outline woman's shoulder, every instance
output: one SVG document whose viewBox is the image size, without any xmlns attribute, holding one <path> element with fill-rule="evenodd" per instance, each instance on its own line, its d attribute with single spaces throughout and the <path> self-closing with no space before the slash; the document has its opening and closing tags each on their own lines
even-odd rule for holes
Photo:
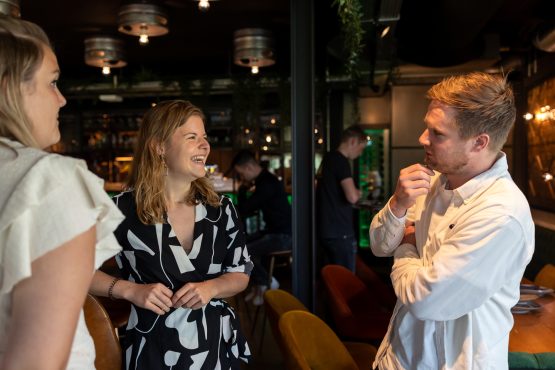
<svg viewBox="0 0 555 370">
<path fill-rule="evenodd" d="M 34 151 L 22 150 L 13 162 L 28 167 L 23 177 L 19 179 L 13 191 L 7 191 L 8 195 L 0 194 L 0 206 L 4 207 L 0 215 L 0 240 L 7 240 L 4 252 L 5 264 L 14 264 L 24 255 L 19 264 L 20 269 L 15 272 L 12 279 L 0 288 L 9 290 L 13 285 L 26 276 L 31 271 L 27 267 L 37 258 L 96 225 L 96 266 L 119 251 L 119 247 L 111 235 L 116 226 L 123 220 L 123 216 L 113 204 L 103 189 L 102 180 L 87 170 L 84 161 L 49 153 L 40 153 L 38 160 L 28 163 L 28 153 L 38 153 Z"/>
<path fill-rule="evenodd" d="M 86 175 L 90 175 L 101 180 L 94 174 L 88 170 L 86 162 L 84 160 L 71 157 L 63 155 L 53 153 L 49 153 L 43 157 L 37 165 L 41 165 L 40 166 L 41 171 L 45 171 L 52 174 L 50 175 L 56 175 L 60 178 L 66 179 L 66 176 L 77 173 L 82 173 Z M 56 173 L 52 173 L 55 171 L 48 171 L 49 168 L 57 171 Z"/>
<path fill-rule="evenodd" d="M 220 206 L 224 206 L 231 205 L 233 206 L 233 203 L 230 197 L 222 194 L 221 196 L 220 194 Z"/>
<path fill-rule="evenodd" d="M 130 190 L 124 190 L 117 194 L 112 197 L 113 201 L 118 205 L 119 205 L 121 201 L 122 203 L 126 203 L 134 201 L 134 193 L 132 189 L 128 189 Z"/>
<path fill-rule="evenodd" d="M 223 211 L 225 213 L 229 216 L 228 217 L 234 218 L 238 218 L 239 217 L 237 213 L 237 211 L 233 202 L 231 198 L 225 195 L 221 195 L 220 198 L 220 207 Z"/>
<path fill-rule="evenodd" d="M 8 189 L 13 186 L 13 191 L 24 197 L 33 195 L 43 197 L 50 193 L 61 190 L 74 192 L 82 188 L 94 189 L 103 191 L 103 180 L 98 177 L 88 170 L 85 162 L 82 160 L 46 152 L 31 148 L 18 149 L 16 158 L 2 166 L 2 171 L 6 176 L 0 182 L 3 188 Z M 8 194 L 14 195 L 12 191 Z"/>
</svg>

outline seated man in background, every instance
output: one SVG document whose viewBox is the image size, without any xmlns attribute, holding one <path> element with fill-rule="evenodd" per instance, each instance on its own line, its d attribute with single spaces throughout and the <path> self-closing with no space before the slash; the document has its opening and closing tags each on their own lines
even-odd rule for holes
<svg viewBox="0 0 555 370">
<path fill-rule="evenodd" d="M 240 175 L 242 182 L 238 194 L 238 208 L 241 218 L 245 221 L 247 217 L 252 216 L 257 211 L 261 211 L 263 220 L 265 224 L 265 228 L 257 238 L 247 242 L 247 246 L 254 264 L 254 268 L 251 275 L 251 280 L 254 285 L 250 293 L 246 296 L 246 300 L 253 300 L 253 305 L 261 305 L 263 301 L 263 293 L 268 288 L 267 284 L 270 278 L 264 266 L 264 256 L 272 252 L 291 249 L 291 216 L 291 208 L 289 204 L 283 183 L 274 175 L 259 165 L 252 152 L 243 149 L 233 158 L 232 165 L 235 171 Z M 272 276 L 271 289 L 277 289 L 280 283 Z M 247 192 L 254 181 L 254 191 L 247 199 Z"/>
</svg>

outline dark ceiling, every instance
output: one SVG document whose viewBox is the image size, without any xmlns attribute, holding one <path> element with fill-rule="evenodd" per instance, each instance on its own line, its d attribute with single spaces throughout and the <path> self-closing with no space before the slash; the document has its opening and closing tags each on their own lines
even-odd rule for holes
<svg viewBox="0 0 555 370">
<path fill-rule="evenodd" d="M 172 75 L 199 76 L 207 75 L 222 76 L 240 72 L 244 69 L 233 65 L 233 32 L 238 29 L 249 27 L 262 27 L 273 31 L 276 42 L 278 63 L 271 69 L 280 70 L 288 64 L 289 36 L 289 5 L 287 1 L 279 0 L 223 0 L 211 1 L 210 10 L 204 13 L 199 11 L 196 0 L 167 0 L 159 2 L 169 14 L 169 34 L 159 37 L 151 37 L 148 46 L 139 46 L 138 38 L 117 32 L 117 14 L 122 0 L 96 0 L 92 1 L 58 0 L 41 1 L 33 0 L 21 0 L 22 18 L 35 22 L 43 27 L 53 42 L 64 77 L 82 77 L 100 74 L 99 70 L 84 64 L 84 39 L 91 36 L 102 35 L 116 36 L 124 41 L 128 64 L 121 73 L 150 73 L 156 76 Z"/>
<path fill-rule="evenodd" d="M 44 28 L 54 43 L 64 77 L 72 79 L 102 78 L 98 69 L 85 65 L 83 40 L 89 36 L 104 34 L 116 35 L 125 41 L 128 66 L 118 73 L 124 77 L 139 73 L 162 79 L 178 75 L 194 77 L 230 77 L 248 73 L 247 69 L 233 65 L 233 31 L 247 27 L 261 27 L 273 31 L 276 41 L 277 64 L 266 69 L 263 73 L 288 75 L 290 60 L 290 2 L 286 0 L 223 0 L 211 1 L 211 9 L 205 13 L 199 12 L 196 0 L 161 0 L 160 3 L 168 10 L 170 34 L 152 39 L 148 46 L 139 46 L 137 38 L 117 33 L 117 13 L 122 2 L 115 0 L 78 1 L 74 0 L 21 0 L 22 18 L 35 22 Z M 409 63 L 430 67 L 447 67 L 474 60 L 485 59 L 494 62 L 502 58 L 523 58 L 535 52 L 531 40 L 541 31 L 555 26 L 555 0 L 369 0 L 363 2 L 367 18 L 375 20 L 365 22 L 367 47 L 363 56 L 365 67 L 378 72 Z M 341 61 L 333 56 L 342 42 L 336 8 L 332 4 L 332 0 L 313 0 L 315 9 L 315 58 L 317 74 L 341 73 Z M 385 9 L 400 7 L 400 20 L 391 22 L 380 18 Z M 382 39 L 378 35 L 386 24 L 393 26 L 393 32 Z"/>
</svg>

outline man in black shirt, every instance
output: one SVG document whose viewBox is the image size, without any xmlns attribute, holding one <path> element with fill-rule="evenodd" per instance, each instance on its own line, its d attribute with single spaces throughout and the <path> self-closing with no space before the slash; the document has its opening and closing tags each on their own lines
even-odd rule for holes
<svg viewBox="0 0 555 370">
<path fill-rule="evenodd" d="M 262 261 L 263 257 L 272 252 L 291 249 L 291 210 L 283 184 L 277 177 L 261 167 L 250 151 L 243 150 L 234 157 L 232 164 L 234 169 L 241 177 L 243 184 L 238 191 L 238 210 L 243 220 L 252 215 L 257 211 L 262 212 L 262 216 L 265 226 L 261 237 L 247 242 L 247 246 L 254 263 L 254 268 L 251 275 L 251 280 L 255 286 L 251 294 L 245 297 L 253 299 L 253 304 L 258 305 L 263 304 L 262 295 L 269 281 L 268 273 Z M 248 184 L 254 181 L 254 192 L 247 198 L 247 191 L 249 187 L 243 185 Z M 280 284 L 272 277 L 271 288 L 277 288 Z"/>
<path fill-rule="evenodd" d="M 324 250 L 329 263 L 342 265 L 354 272 L 357 244 L 353 220 L 353 205 L 361 198 L 361 192 L 355 186 L 349 161 L 358 158 L 362 153 L 367 143 L 367 138 L 360 126 L 353 125 L 343 131 L 340 144 L 337 149 L 326 154 L 323 159 L 317 177 L 317 227 L 320 243 Z"/>
</svg>

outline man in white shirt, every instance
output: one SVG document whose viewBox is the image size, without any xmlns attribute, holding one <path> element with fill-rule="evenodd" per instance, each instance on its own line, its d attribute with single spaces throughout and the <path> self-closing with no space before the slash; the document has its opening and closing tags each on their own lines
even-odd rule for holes
<svg viewBox="0 0 555 370">
<path fill-rule="evenodd" d="M 378 369 L 489 369 L 502 370 L 508 368 L 508 342 L 513 320 L 510 310 L 519 300 L 519 284 L 526 266 L 532 257 L 534 245 L 534 226 L 527 201 L 510 177 L 505 154 L 501 150 L 515 119 L 514 96 L 504 77 L 472 72 L 468 75 L 447 78 L 430 89 L 427 94 L 431 102 L 424 120 L 426 127 L 419 140 L 425 151 L 425 165 L 415 164 L 402 170 L 394 194 L 386 206 L 373 218 L 370 233 L 372 251 L 378 256 L 395 256 L 391 277 L 398 300 L 386 335 L 378 351 L 374 365 Z"/>
</svg>

